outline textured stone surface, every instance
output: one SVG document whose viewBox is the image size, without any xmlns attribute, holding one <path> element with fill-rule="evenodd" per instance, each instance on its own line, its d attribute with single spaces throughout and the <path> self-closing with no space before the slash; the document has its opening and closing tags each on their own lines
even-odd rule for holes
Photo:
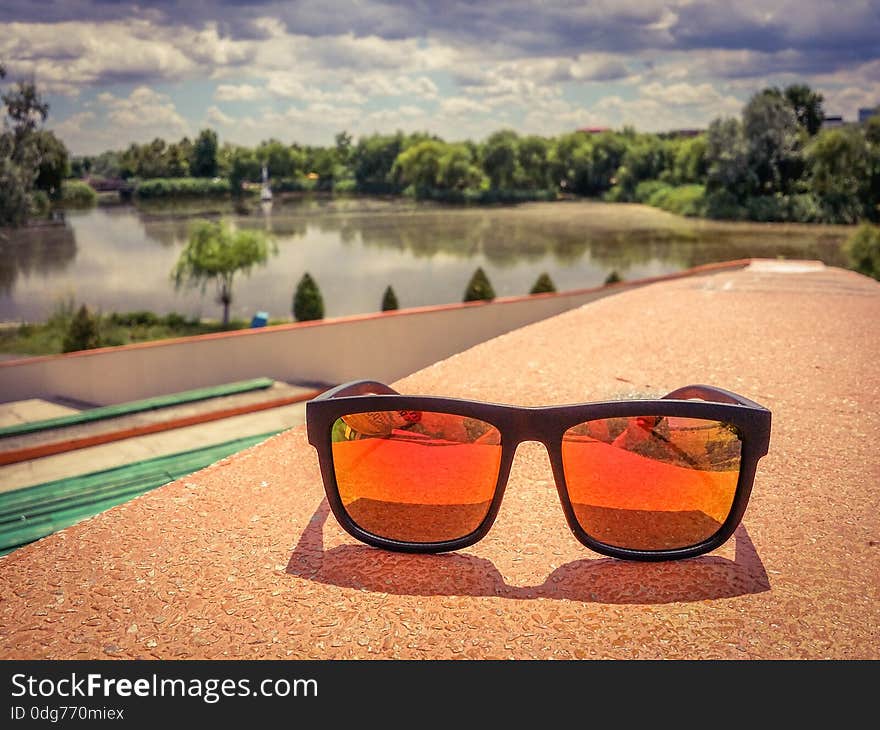
<svg viewBox="0 0 880 730">
<path fill-rule="evenodd" d="M 880 429 L 880 284 L 841 270 L 781 271 L 766 267 L 660 284 L 615 296 L 497 338 L 412 375 L 397 384 L 399 390 L 533 405 L 661 394 L 689 382 L 708 383 L 735 390 L 770 407 L 775 415 L 771 451 L 760 464 L 751 503 L 736 538 L 711 555 L 677 563 L 639 564 L 606 559 L 583 548 L 567 530 L 542 446 L 520 446 L 499 518 L 485 540 L 459 553 L 436 556 L 393 555 L 364 546 L 344 534 L 327 511 L 314 454 L 301 427 L 0 559 L 0 657 L 383 658 L 878 658 L 880 525 L 877 433 Z"/>
</svg>

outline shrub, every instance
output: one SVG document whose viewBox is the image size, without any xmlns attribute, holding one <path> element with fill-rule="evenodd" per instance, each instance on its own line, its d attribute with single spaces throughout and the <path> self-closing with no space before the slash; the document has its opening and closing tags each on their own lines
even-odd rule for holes
<svg viewBox="0 0 880 730">
<path fill-rule="evenodd" d="M 52 311 L 47 321 L 47 326 L 53 329 L 66 333 L 76 312 L 75 299 L 70 295 L 58 298 L 54 303 Z"/>
<path fill-rule="evenodd" d="M 705 188 L 701 185 L 695 184 L 672 187 L 661 184 L 662 187 L 657 187 L 647 200 L 648 204 L 678 215 L 687 216 L 700 216 L 704 213 Z"/>
<path fill-rule="evenodd" d="M 486 300 L 484 301 L 491 301 L 496 296 L 493 288 L 487 276 L 481 267 L 478 267 L 469 282 L 466 288 L 463 301 L 465 302 Z"/>
<path fill-rule="evenodd" d="M 100 341 L 97 318 L 88 309 L 86 305 L 82 305 L 71 321 L 63 341 L 63 352 L 69 352 L 96 348 L 100 346 Z"/>
<path fill-rule="evenodd" d="M 637 184 L 633 196 L 634 201 L 640 203 L 647 203 L 658 191 L 671 189 L 669 185 L 659 180 L 645 180 Z"/>
<path fill-rule="evenodd" d="M 349 193 L 353 193 L 357 191 L 357 184 L 355 179 L 351 178 L 342 179 L 334 181 L 333 190 L 336 193 L 346 194 Z"/>
<path fill-rule="evenodd" d="M 851 235 L 845 244 L 844 249 L 852 269 L 880 281 L 880 227 L 865 223 L 860 226 L 855 233 Z"/>
<path fill-rule="evenodd" d="M 381 306 L 381 311 L 390 311 L 399 309 L 399 304 L 395 293 L 392 287 L 389 285 L 386 289 L 383 295 Z"/>
<path fill-rule="evenodd" d="M 294 318 L 299 321 L 321 320 L 324 316 L 324 308 L 323 299 L 317 284 L 307 271 L 298 284 L 293 299 L 292 309 Z"/>
<path fill-rule="evenodd" d="M 738 198 L 732 193 L 724 189 L 707 194 L 704 203 L 704 212 L 707 217 L 714 219 L 737 220 L 743 220 L 746 216 L 746 211 L 739 203 Z"/>
<path fill-rule="evenodd" d="M 64 206 L 69 207 L 88 207 L 95 204 L 98 196 L 95 190 L 86 182 L 79 180 L 65 180 L 62 184 L 61 198 Z"/>
<path fill-rule="evenodd" d="M 48 215 L 51 205 L 48 194 L 42 190 L 32 190 L 29 195 L 29 199 L 28 212 L 30 217 L 42 217 Z"/>
<path fill-rule="evenodd" d="M 224 195 L 231 192 L 230 180 L 223 178 L 157 178 L 139 182 L 135 189 L 135 195 L 140 198 L 147 199 L 169 197 Z"/>
<path fill-rule="evenodd" d="M 624 280 L 616 270 L 612 270 L 607 276 L 604 282 L 604 285 L 608 285 L 618 283 Z"/>
<path fill-rule="evenodd" d="M 299 177 L 290 177 L 273 180 L 271 186 L 273 192 L 302 192 L 314 189 L 314 182 L 303 176 Z"/>
<path fill-rule="evenodd" d="M 747 198 L 745 203 L 746 217 L 750 220 L 761 222 L 768 222 L 785 220 L 785 208 L 783 203 L 775 196 L 757 196 Z"/>
<path fill-rule="evenodd" d="M 556 289 L 554 284 L 548 273 L 544 272 L 541 273 L 530 291 L 530 294 L 555 293 Z"/>
<path fill-rule="evenodd" d="M 160 318 L 155 313 L 144 310 L 124 313 L 115 313 L 110 314 L 108 319 L 112 325 L 119 325 L 128 327 L 139 326 L 154 326 L 160 322 Z"/>
<path fill-rule="evenodd" d="M 164 321 L 166 326 L 172 329 L 182 329 L 187 323 L 186 317 L 176 312 L 171 312 L 164 317 Z"/>
</svg>

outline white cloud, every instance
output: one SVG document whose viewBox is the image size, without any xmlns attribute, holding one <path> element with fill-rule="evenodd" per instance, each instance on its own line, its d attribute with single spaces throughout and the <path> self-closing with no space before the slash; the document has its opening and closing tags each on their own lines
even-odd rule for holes
<svg viewBox="0 0 880 730">
<path fill-rule="evenodd" d="M 490 111 L 491 107 L 485 103 L 466 97 L 452 97 L 443 100 L 440 104 L 440 109 L 442 113 L 452 116 L 479 114 L 484 114 Z"/>
<path fill-rule="evenodd" d="M 249 101 L 259 99 L 264 97 L 266 93 L 264 89 L 248 84 L 220 84 L 215 91 L 214 98 L 219 101 Z"/>
<path fill-rule="evenodd" d="M 77 95 L 83 87 L 114 82 L 172 79 L 178 79 L 194 72 L 198 67 L 194 60 L 168 40 L 160 39 L 154 27 L 142 21 L 101 24 L 100 29 L 93 23 L 73 22 L 54 24 L 0 24 L 0 57 L 8 59 L 12 74 L 33 76 L 42 88 L 51 93 Z"/>
<path fill-rule="evenodd" d="M 228 115 L 216 106 L 212 105 L 206 110 L 206 118 L 209 123 L 220 126 L 230 126 L 237 122 L 235 118 Z"/>
<path fill-rule="evenodd" d="M 725 96 L 709 83 L 693 84 L 682 82 L 666 85 L 656 82 L 651 82 L 640 87 L 639 91 L 643 97 L 661 102 L 665 105 L 673 107 L 703 107 L 718 110 L 720 115 L 737 113 L 742 108 L 742 102 L 734 96 Z"/>
<path fill-rule="evenodd" d="M 50 118 L 49 127 L 55 130 L 75 154 L 94 154 L 109 149 L 120 149 L 133 142 L 144 143 L 158 137 L 171 141 L 193 133 L 193 126 L 179 113 L 170 97 L 145 86 L 136 87 L 128 96 L 117 96 L 107 92 L 99 94 L 95 100 L 86 104 L 90 107 L 56 122 Z"/>
</svg>

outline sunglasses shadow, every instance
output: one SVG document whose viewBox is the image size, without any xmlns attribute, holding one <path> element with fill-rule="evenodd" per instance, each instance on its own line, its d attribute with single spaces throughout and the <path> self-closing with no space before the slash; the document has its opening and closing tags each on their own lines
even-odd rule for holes
<svg viewBox="0 0 880 730">
<path fill-rule="evenodd" d="M 570 562 L 555 569 L 541 585 L 523 586 L 508 585 L 492 561 L 462 553 L 426 554 L 395 553 L 363 545 L 342 545 L 325 551 L 323 544 L 323 528 L 331 511 L 325 498 L 319 505 L 297 543 L 286 568 L 288 574 L 336 586 L 402 595 L 440 596 L 445 595 L 500 596 L 515 599 L 558 599 L 611 604 L 656 604 L 726 598 L 763 592 L 770 589 L 769 579 L 763 564 L 744 526 L 740 525 L 735 534 L 735 560 L 707 554 L 687 560 L 653 563 L 633 562 L 607 558 L 587 558 Z"/>
</svg>

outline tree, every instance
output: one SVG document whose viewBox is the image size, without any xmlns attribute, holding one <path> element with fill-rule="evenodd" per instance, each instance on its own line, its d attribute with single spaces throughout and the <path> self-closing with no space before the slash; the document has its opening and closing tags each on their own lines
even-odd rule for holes
<svg viewBox="0 0 880 730">
<path fill-rule="evenodd" d="M 341 165 L 347 166 L 350 164 L 353 151 L 352 146 L 353 138 L 347 131 L 341 131 L 335 135 L 335 149 L 337 158 Z"/>
<path fill-rule="evenodd" d="M 815 92 L 808 86 L 804 84 L 792 84 L 784 89 L 784 97 L 794 112 L 799 126 L 805 130 L 809 136 L 814 136 L 819 132 L 825 117 L 823 106 L 824 98 L 822 94 Z"/>
<path fill-rule="evenodd" d="M 634 136 L 627 146 L 623 156 L 622 162 L 616 173 L 616 183 L 620 192 L 620 199 L 627 200 L 633 200 L 633 194 L 639 182 L 659 179 L 664 172 L 673 168 L 674 150 L 672 144 L 659 138 L 655 135 L 647 134 Z"/>
<path fill-rule="evenodd" d="M 468 147 L 463 144 L 449 144 L 439 158 L 435 182 L 437 188 L 449 190 L 460 190 L 479 187 L 484 179 L 483 172 L 475 162 Z"/>
<path fill-rule="evenodd" d="M 399 154 L 403 151 L 405 139 L 403 133 L 398 131 L 395 135 L 386 135 L 374 134 L 370 136 L 359 138 L 357 145 L 354 149 L 351 162 L 358 189 L 365 192 L 390 192 L 396 188 L 395 182 L 392 171 Z"/>
<path fill-rule="evenodd" d="M 710 125 L 707 134 L 705 161 L 707 169 L 706 186 L 708 192 L 726 192 L 731 194 L 738 200 L 743 200 L 751 191 L 757 181 L 749 166 L 749 151 L 741 122 L 735 118 L 715 119 Z"/>
<path fill-rule="evenodd" d="M 389 285 L 386 289 L 383 295 L 381 307 L 381 311 L 390 311 L 399 309 L 398 301 L 395 293 L 392 287 Z"/>
<path fill-rule="evenodd" d="M 539 276 L 529 292 L 533 295 L 547 293 L 555 293 L 556 289 L 554 284 L 548 273 L 544 272 L 539 275 Z"/>
<path fill-rule="evenodd" d="M 489 280 L 482 267 L 478 267 L 472 276 L 466 288 L 463 301 L 465 302 L 485 300 L 490 302 L 496 296 L 493 288 Z"/>
<path fill-rule="evenodd" d="M 587 174 L 590 164 L 590 144 L 587 136 L 579 132 L 575 132 L 559 136 L 553 142 L 548 153 L 548 164 L 553 186 L 557 185 L 564 190 L 575 192 L 576 181 Z"/>
<path fill-rule="evenodd" d="M 860 226 L 855 233 L 850 236 L 844 247 L 852 269 L 880 281 L 880 227 L 865 223 Z"/>
<path fill-rule="evenodd" d="M 217 173 L 218 161 L 217 163 L 218 141 L 216 131 L 209 129 L 203 129 L 193 145 L 190 167 L 191 174 L 195 177 L 215 177 Z"/>
<path fill-rule="evenodd" d="M 482 152 L 482 167 L 489 179 L 491 187 L 495 189 L 513 189 L 515 185 L 514 181 L 518 175 L 518 134 L 512 130 L 502 130 L 492 134 L 483 145 Z"/>
<path fill-rule="evenodd" d="M 294 317 L 297 321 L 307 321 L 324 319 L 324 303 L 319 287 L 307 271 L 297 285 L 293 299 L 292 309 Z"/>
<path fill-rule="evenodd" d="M 827 129 L 817 135 L 807 149 L 806 158 L 810 191 L 819 199 L 825 218 L 831 221 L 845 223 L 854 223 L 870 213 L 870 195 L 871 177 L 869 147 L 861 130 L 855 128 Z"/>
<path fill-rule="evenodd" d="M 616 270 L 612 270 L 606 277 L 604 281 L 604 285 L 609 285 L 618 283 L 624 280 Z"/>
<path fill-rule="evenodd" d="M 757 181 L 757 194 L 787 193 L 791 191 L 792 183 L 802 175 L 803 167 L 798 122 L 795 112 L 778 90 L 770 89 L 753 96 L 743 110 L 743 130 L 747 144 L 749 166 Z"/>
<path fill-rule="evenodd" d="M 69 352 L 97 348 L 101 346 L 97 317 L 90 312 L 84 303 L 72 319 L 63 340 L 62 352 Z"/>
<path fill-rule="evenodd" d="M 69 175 L 69 156 L 67 148 L 63 143 L 53 132 L 46 130 L 39 130 L 34 133 L 33 142 L 36 146 L 40 159 L 37 175 L 34 185 L 36 189 L 45 191 L 52 198 L 60 197 L 63 180 Z"/>
<path fill-rule="evenodd" d="M 266 165 L 270 176 L 276 179 L 291 178 L 303 172 L 304 164 L 304 154 L 286 145 L 275 139 L 271 139 L 260 144 L 257 149 L 255 155 L 261 166 Z"/>
<path fill-rule="evenodd" d="M 228 149 L 224 148 L 225 164 L 228 164 L 229 170 L 228 174 L 233 195 L 240 195 L 243 181 L 255 182 L 261 179 L 261 165 L 254 150 L 243 147 L 236 147 Z"/>
<path fill-rule="evenodd" d="M 870 174 L 869 192 L 868 197 L 871 202 L 868 207 L 867 215 L 873 220 L 880 220 L 880 114 L 875 114 L 864 123 L 863 131 L 868 150 Z"/>
<path fill-rule="evenodd" d="M 8 225 L 17 226 L 25 222 L 38 197 L 46 198 L 43 193 L 36 194 L 35 185 L 39 175 L 42 156 L 36 135 L 39 127 L 48 115 L 49 106 L 42 99 L 33 82 L 20 81 L 11 89 L 0 95 L 0 101 L 5 109 L 5 115 L 0 132 L 0 226 Z M 5 78 L 5 69 L 0 63 L 0 79 Z"/>
<path fill-rule="evenodd" d="M 543 137 L 532 135 L 520 139 L 518 147 L 518 161 L 519 177 L 518 184 L 526 189 L 535 190 L 545 190 L 550 183 L 548 159 L 550 148 L 549 140 Z"/>
<path fill-rule="evenodd" d="M 440 141 L 432 140 L 425 140 L 408 148 L 400 154 L 394 164 L 394 173 L 403 183 L 412 185 L 418 188 L 431 188 L 436 187 L 440 171 L 440 161 L 446 151 L 446 145 Z"/>
<path fill-rule="evenodd" d="M 680 142 L 675 152 L 672 168 L 672 181 L 679 185 L 693 183 L 701 183 L 705 181 L 707 172 L 706 158 L 707 150 L 707 136 L 702 134 Z"/>
<path fill-rule="evenodd" d="M 275 253 L 277 249 L 267 233 L 257 230 L 233 230 L 227 223 L 199 220 L 192 225 L 188 242 L 182 252 L 171 274 L 176 286 L 200 286 L 203 292 L 208 282 L 215 282 L 218 303 L 223 305 L 223 327 L 229 326 L 229 306 L 233 298 L 233 280 L 238 272 L 249 273 L 253 266 L 266 263 L 270 254 Z"/>
</svg>

